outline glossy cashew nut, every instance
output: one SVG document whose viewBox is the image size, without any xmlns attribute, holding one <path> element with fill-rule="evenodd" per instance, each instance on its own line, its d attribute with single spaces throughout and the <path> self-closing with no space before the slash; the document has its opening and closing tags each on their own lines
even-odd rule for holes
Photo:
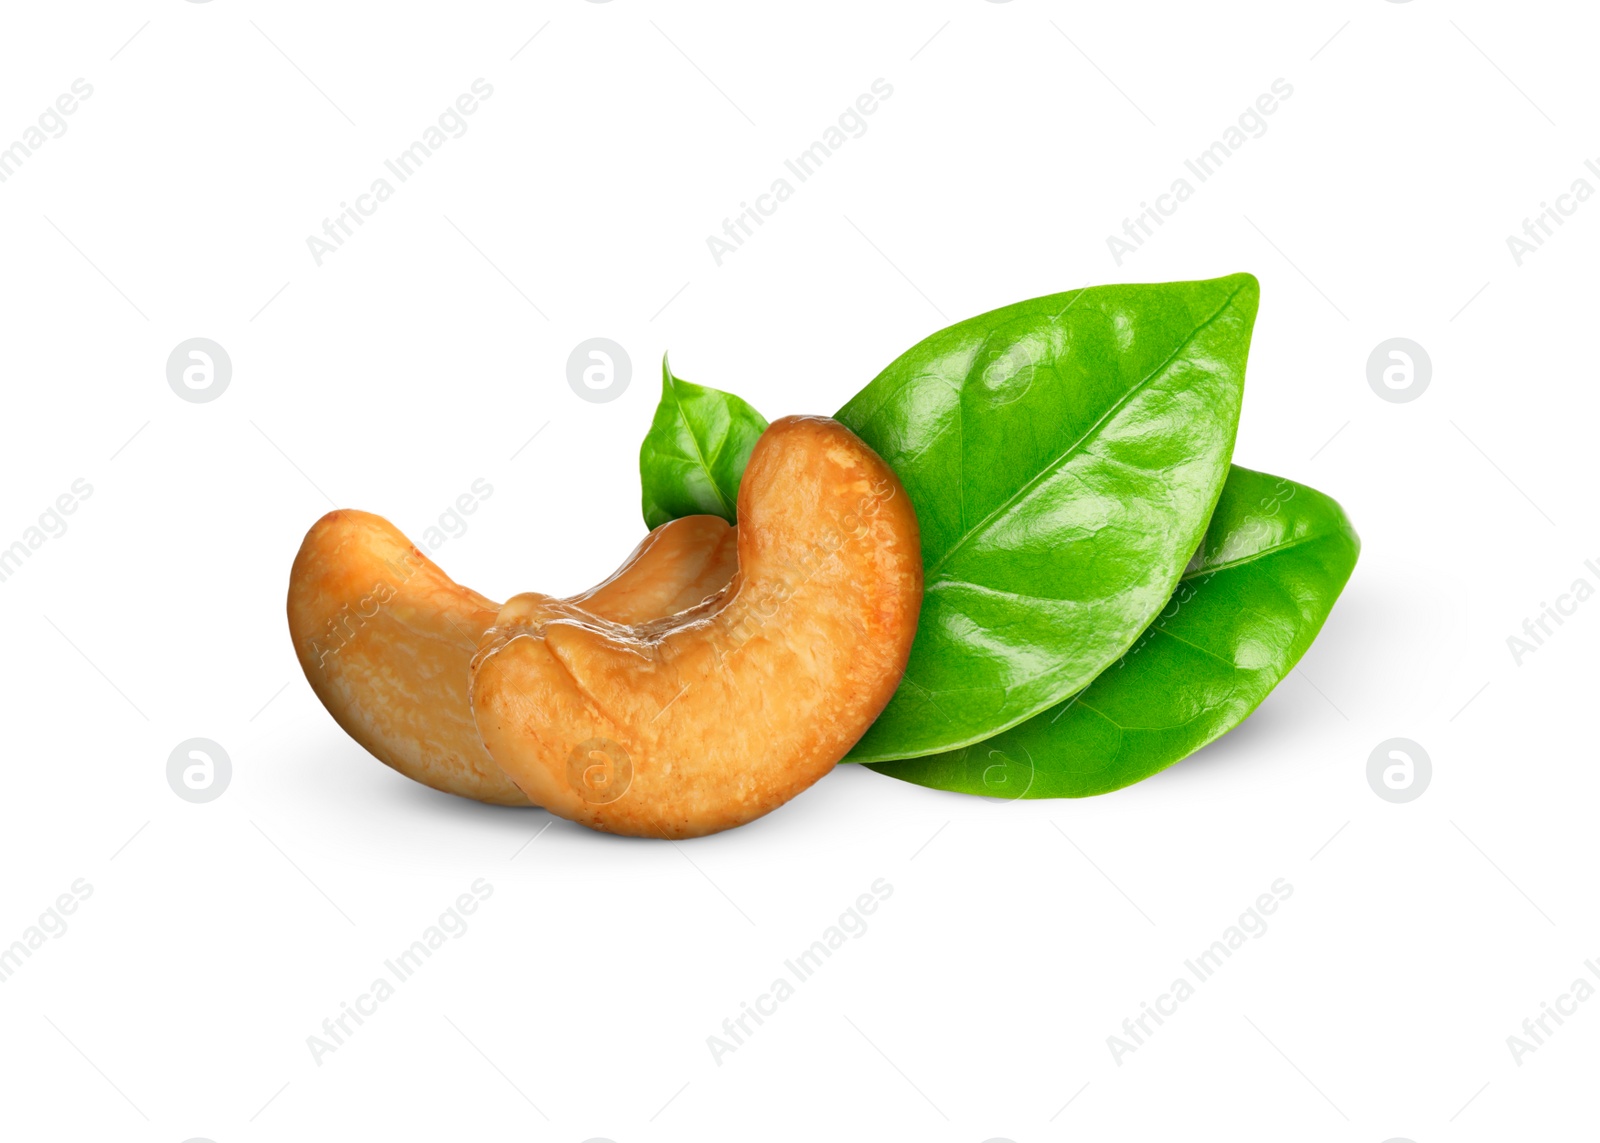
<svg viewBox="0 0 1600 1143">
<path fill-rule="evenodd" d="M 771 424 L 752 451 L 738 497 L 737 570 L 728 586 L 697 607 L 660 619 L 624 623 L 595 614 L 591 606 L 537 594 L 517 595 L 502 608 L 472 663 L 471 699 L 479 730 L 492 758 L 538 805 L 595 829 L 646 837 L 689 838 L 739 825 L 774 809 L 817 781 L 845 754 L 887 703 L 901 678 L 915 631 L 922 596 L 922 568 L 916 515 L 897 477 L 863 441 L 828 417 L 788 417 Z"/>
<path fill-rule="evenodd" d="M 469 662 L 501 606 L 452 580 L 384 518 L 360 511 L 340 510 L 321 518 L 306 535 L 291 571 L 287 616 L 297 655 L 311 687 L 340 726 L 373 755 L 400 772 L 436 789 L 498 805 L 527 805 L 527 798 L 486 753 L 475 724 L 468 696 Z M 699 516 L 678 519 L 651 532 L 612 578 L 572 600 L 598 616 L 626 624 L 668 615 L 698 603 L 727 584 L 735 568 L 734 531 L 719 517 Z"/>
</svg>

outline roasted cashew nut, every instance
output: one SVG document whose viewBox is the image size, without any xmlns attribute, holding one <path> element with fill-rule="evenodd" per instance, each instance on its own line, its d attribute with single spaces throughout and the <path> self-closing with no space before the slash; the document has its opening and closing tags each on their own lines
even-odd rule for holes
<svg viewBox="0 0 1600 1143">
<path fill-rule="evenodd" d="M 752 451 L 738 496 L 737 571 L 725 588 L 695 608 L 649 621 L 620 621 L 596 613 L 591 603 L 525 593 L 510 600 L 484 634 L 471 666 L 471 702 L 487 752 L 536 804 L 595 829 L 646 837 L 684 838 L 715 832 L 758 818 L 801 792 L 829 771 L 879 714 L 900 681 L 915 632 L 922 597 L 922 568 L 917 520 L 904 489 L 889 467 L 852 432 L 827 417 L 788 417 L 771 424 Z"/>
<path fill-rule="evenodd" d="M 374 756 L 400 772 L 436 789 L 498 805 L 527 805 L 527 798 L 486 753 L 474 722 L 468 695 L 469 662 L 501 605 L 455 583 L 384 518 L 360 511 L 340 510 L 321 518 L 306 535 L 291 571 L 287 616 L 297 655 L 311 687 L 340 726 Z M 726 586 L 735 568 L 734 531 L 718 517 L 700 516 L 678 519 L 653 531 L 609 580 L 570 601 L 597 616 L 621 623 L 642 622 L 691 607 Z"/>
</svg>

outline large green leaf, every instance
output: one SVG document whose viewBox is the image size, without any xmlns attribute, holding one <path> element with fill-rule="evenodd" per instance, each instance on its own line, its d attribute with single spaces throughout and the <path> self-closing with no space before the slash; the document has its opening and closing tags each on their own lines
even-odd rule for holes
<svg viewBox="0 0 1600 1143">
<path fill-rule="evenodd" d="M 1205 538 L 1168 605 L 1134 645 L 1081 694 L 989 740 L 948 753 L 872 766 L 877 771 L 929 787 L 1009 798 L 1079 797 L 1116 790 L 1160 771 L 1239 725 L 1292 669 L 1318 633 L 1356 564 L 1360 541 L 1339 505 L 1320 491 L 1237 466 L 1231 472 Z"/>
<path fill-rule="evenodd" d="M 678 517 L 700 514 L 716 515 L 734 523 L 739 482 L 753 446 L 768 424 L 748 403 L 730 393 L 695 385 L 674 377 L 664 357 L 662 394 L 653 422 L 640 449 L 640 465 L 645 523 L 651 529 Z"/>
<path fill-rule="evenodd" d="M 1167 601 L 1202 535 L 1226 476 L 1234 440 L 1259 285 L 1251 275 L 1196 282 L 1092 287 L 1008 306 L 941 330 L 900 356 L 838 413 L 901 477 L 918 512 L 925 569 L 925 599 L 905 678 L 886 710 L 849 755 L 853 761 L 879 761 L 939 753 L 991 737 L 1079 691 L 1122 654 Z"/>
</svg>

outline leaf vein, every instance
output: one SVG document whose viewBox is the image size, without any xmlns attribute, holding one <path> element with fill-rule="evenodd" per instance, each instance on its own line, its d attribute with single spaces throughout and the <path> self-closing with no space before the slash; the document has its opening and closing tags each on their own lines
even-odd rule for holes
<svg viewBox="0 0 1600 1143">
<path fill-rule="evenodd" d="M 1089 441 L 1098 436 L 1107 423 L 1166 371 L 1196 339 L 1230 308 L 1245 285 L 1239 284 L 1214 312 L 1192 330 L 1169 356 L 1136 383 L 1105 414 L 1021 487 L 971 528 L 965 531 L 958 540 L 947 549 L 933 565 L 925 570 L 925 580 L 934 578 L 950 558 L 988 525 L 1057 471 Z"/>
<path fill-rule="evenodd" d="M 712 489 L 724 511 L 730 513 L 733 509 L 724 492 L 719 485 L 715 474 L 702 452 L 699 441 L 689 421 L 677 389 L 678 379 L 669 374 L 671 390 L 675 409 L 686 434 L 694 449 L 695 458 L 706 474 Z"/>
</svg>

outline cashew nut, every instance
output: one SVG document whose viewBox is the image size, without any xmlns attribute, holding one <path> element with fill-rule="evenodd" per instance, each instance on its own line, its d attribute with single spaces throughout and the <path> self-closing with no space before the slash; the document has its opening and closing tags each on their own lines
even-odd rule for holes
<svg viewBox="0 0 1600 1143">
<path fill-rule="evenodd" d="M 833 767 L 878 715 L 896 688 L 908 658 L 922 599 L 922 571 L 917 520 L 903 487 L 888 466 L 848 429 L 826 417 L 789 417 L 772 423 L 754 447 L 738 495 L 737 572 L 720 593 L 685 611 L 652 620 L 619 620 L 596 613 L 593 602 L 527 594 L 509 600 L 484 634 L 471 666 L 471 703 L 488 754 L 539 806 L 596 829 L 639 836 L 678 838 L 717 832 L 763 815 L 807 788 Z"/>
<path fill-rule="evenodd" d="M 404 774 L 436 789 L 495 804 L 527 805 L 527 798 L 486 753 L 474 722 L 468 695 L 469 663 L 485 630 L 494 622 L 501 605 L 454 582 L 385 519 L 362 511 L 340 510 L 323 517 L 310 529 L 293 564 L 288 599 L 289 625 L 299 660 L 312 688 L 339 725 L 374 756 Z M 689 608 L 726 585 L 735 568 L 734 532 L 721 518 L 700 516 L 678 519 L 653 531 L 609 580 L 570 601 L 596 616 L 620 623 L 640 622 Z"/>
</svg>

